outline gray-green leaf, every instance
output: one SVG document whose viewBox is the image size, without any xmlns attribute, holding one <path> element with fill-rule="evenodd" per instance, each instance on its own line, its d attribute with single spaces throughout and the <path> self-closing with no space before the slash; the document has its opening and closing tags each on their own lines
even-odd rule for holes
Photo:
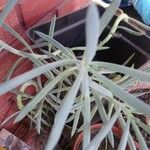
<svg viewBox="0 0 150 150">
<path fill-rule="evenodd" d="M 94 150 L 98 149 L 98 148 L 102 141 L 110 131 L 111 130 L 119 115 L 121 110 L 119 107 L 118 109 L 112 117 L 108 123 L 107 121 L 107 124 L 101 128 L 101 129 L 91 142 L 87 147 L 87 150 Z"/>
<path fill-rule="evenodd" d="M 18 1 L 19 0 L 8 0 L 4 8 L 3 9 L 3 10 L 0 15 L 0 27 L 4 21 L 5 20 L 7 16 L 16 4 Z"/>
<path fill-rule="evenodd" d="M 86 52 L 87 56 L 87 61 L 88 63 L 91 62 L 91 61 L 95 55 L 96 53 L 97 46 L 99 34 L 100 27 L 99 22 L 99 13 L 97 8 L 95 4 L 93 2 L 88 9 L 87 13 L 86 24 L 86 38 L 87 54 Z"/>
<path fill-rule="evenodd" d="M 54 149 L 54 148 L 56 145 L 61 135 L 63 128 L 65 124 L 65 122 L 70 112 L 75 99 L 76 95 L 78 91 L 82 80 L 84 75 L 84 68 L 81 68 L 81 69 L 74 83 L 69 91 L 65 97 L 64 96 L 63 103 L 60 109 L 57 113 L 55 117 L 54 124 L 52 128 L 50 136 L 48 140 L 47 147 L 46 145 L 46 150 L 50 150 Z"/>
<path fill-rule="evenodd" d="M 25 73 L 14 78 L 10 80 L 0 84 L 0 95 L 4 94 L 4 93 L 8 92 L 13 89 L 25 82 L 34 78 L 50 70 L 51 69 L 64 65 L 74 63 L 76 62 L 73 60 L 69 60 L 69 59 L 67 60 L 63 60 L 47 64 L 48 65 L 44 65 L 40 67 L 33 69 L 32 70 Z"/>
</svg>

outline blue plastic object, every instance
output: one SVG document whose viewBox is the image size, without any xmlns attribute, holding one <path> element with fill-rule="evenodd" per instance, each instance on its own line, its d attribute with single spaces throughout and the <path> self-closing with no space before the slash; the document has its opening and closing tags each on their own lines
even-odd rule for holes
<svg viewBox="0 0 150 150">
<path fill-rule="evenodd" d="M 129 6 L 133 4 L 134 6 L 134 7 L 142 18 L 145 24 L 150 25 L 150 0 L 122 0 L 121 3 L 120 7 L 125 7 Z M 112 2 L 112 0 L 102 0 L 108 3 Z"/>
<path fill-rule="evenodd" d="M 145 24 L 150 25 L 150 0 L 136 0 L 138 1 L 135 0 L 135 2 L 134 6 L 138 13 L 140 14 L 142 18 L 145 23 Z"/>
</svg>

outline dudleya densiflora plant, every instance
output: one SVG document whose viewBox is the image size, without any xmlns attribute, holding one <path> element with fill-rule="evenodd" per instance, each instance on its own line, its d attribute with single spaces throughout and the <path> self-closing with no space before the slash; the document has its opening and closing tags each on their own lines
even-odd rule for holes
<svg viewBox="0 0 150 150">
<path fill-rule="evenodd" d="M 83 130 L 84 135 L 83 138 L 83 149 L 96 150 L 107 135 L 110 143 L 114 147 L 114 137 L 111 129 L 118 118 L 124 133 L 119 144 L 119 149 L 125 149 L 128 142 L 130 149 L 136 149 L 130 133 L 130 126 L 131 124 L 138 140 L 144 150 L 148 149 L 144 139 L 139 129 L 140 126 L 150 134 L 150 128 L 145 124 L 136 118 L 134 114 L 150 115 L 150 107 L 139 99 L 127 92 L 126 87 L 131 83 L 137 80 L 140 80 L 150 82 L 149 67 L 142 71 L 115 64 L 93 60 L 94 56 L 96 55 L 97 45 L 102 46 L 100 41 L 98 45 L 99 37 L 115 13 L 120 3 L 120 0 L 114 0 L 108 9 L 104 13 L 100 19 L 96 5 L 92 2 L 88 9 L 86 21 L 86 46 L 82 58 L 78 59 L 70 48 L 65 47 L 48 35 L 39 32 L 35 32 L 48 43 L 39 43 L 39 45 L 34 45 L 34 47 L 43 46 L 44 44 L 49 46 L 49 52 L 47 52 L 43 55 L 36 54 L 31 50 L 31 53 L 21 52 L 13 48 L 2 41 L 0 41 L 1 47 L 24 58 L 30 59 L 37 67 L 32 69 L 32 70 L 12 79 L 9 79 L 0 85 L 0 93 L 1 95 L 17 87 L 22 84 L 25 86 L 30 85 L 34 85 L 35 87 L 39 87 L 35 96 L 30 97 L 30 101 L 26 106 L 21 107 L 15 120 L 17 122 L 21 120 L 28 115 L 35 117 L 31 119 L 39 119 L 39 115 L 44 111 L 39 106 L 45 107 L 44 103 L 46 100 L 50 107 L 54 108 L 56 113 L 46 148 L 46 150 L 50 150 L 55 147 L 61 135 L 65 124 L 70 121 L 74 120 L 72 131 L 72 135 L 76 131 L 79 118 L 81 113 L 83 114 L 83 124 L 79 130 Z M 104 126 L 92 140 L 90 131 L 91 119 L 98 109 L 100 119 L 103 121 Z M 128 76 L 128 81 L 116 83 L 109 79 L 104 75 L 107 73 L 114 73 L 119 72 Z M 44 85 L 44 87 L 38 77 L 36 82 L 31 79 L 35 78 L 42 74 L 44 74 L 48 79 Z M 32 50 L 31 47 L 14 31 L 15 34 L 27 48 Z M 54 62 L 49 63 L 45 60 L 50 57 Z M 90 107 L 92 102 L 96 102 L 94 108 Z M 20 93 L 16 93 L 17 95 L 21 95 L 22 90 Z M 40 123 L 35 121 L 38 125 Z M 53 23 L 51 29 L 53 29 Z M 107 104 L 107 107 L 103 104 Z M 41 129 L 42 127 L 36 128 Z"/>
</svg>

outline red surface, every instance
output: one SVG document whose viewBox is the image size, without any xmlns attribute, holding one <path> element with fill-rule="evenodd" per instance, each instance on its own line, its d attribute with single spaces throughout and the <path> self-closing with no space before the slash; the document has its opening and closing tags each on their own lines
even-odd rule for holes
<svg viewBox="0 0 150 150">
<path fill-rule="evenodd" d="M 78 136 L 73 147 L 73 150 L 79 150 L 82 143 L 83 137 L 83 132 L 81 132 Z M 99 123 L 100 124 L 95 124 L 91 126 L 91 134 L 94 134 L 100 131 L 103 126 L 103 124 Z M 121 129 L 118 128 L 114 126 L 112 129 L 113 134 L 118 138 L 121 138 L 122 134 L 122 133 Z M 135 141 L 134 140 L 135 145 L 137 149 L 137 150 L 141 150 L 140 145 Z"/>
<path fill-rule="evenodd" d="M 15 9 L 13 9 L 12 13 L 8 16 L 5 22 L 7 24 L 13 28 L 13 29 L 19 33 L 21 33 L 23 31 L 23 27 L 21 26 L 20 25 L 17 14 L 16 13 Z M 1 28 L 0 29 L 0 39 L 1 39 L 5 42 L 9 43 L 9 44 L 13 42 L 14 41 L 14 37 L 9 34 L 5 29 Z"/>
<path fill-rule="evenodd" d="M 39 21 L 41 19 L 49 12 L 59 4 L 62 0 L 21 0 L 19 4 L 22 12 L 23 17 L 26 27 L 29 27 L 35 24 L 35 22 Z"/>
<path fill-rule="evenodd" d="M 66 5 L 61 4 L 63 5 L 59 7 L 58 5 L 58 16 L 63 16 L 70 13 L 78 10 L 85 7 L 89 4 L 90 0 L 71 0 L 68 2 L 64 4 Z"/>
<path fill-rule="evenodd" d="M 45 144 L 44 139 L 48 139 L 48 134 L 43 134 L 42 132 L 42 136 L 37 134 L 36 130 L 34 129 L 30 130 L 29 132 L 27 132 L 25 136 L 22 140 L 29 145 L 30 145 L 33 150 L 43 150 L 45 146 Z"/>
<path fill-rule="evenodd" d="M 11 12 L 7 17 L 5 21 L 5 23 L 12 27 L 13 29 L 19 33 L 22 33 L 24 28 L 23 27 L 20 23 L 20 18 L 18 14 L 20 14 L 20 12 L 17 8 L 16 6 L 15 8 L 13 8 Z M 1 27 L 0 28 L 0 39 L 10 44 L 11 43 L 14 41 L 14 37 L 12 36 L 6 31 Z M 0 12 L 1 12 L 6 3 L 7 0 L 0 0 Z"/>
<path fill-rule="evenodd" d="M 91 0 L 33 0 L 21 0 L 18 7 L 20 8 L 21 12 L 22 18 L 27 28 L 33 25 L 37 22 L 43 19 L 44 16 L 50 12 L 57 12 L 58 16 L 63 16 L 70 13 L 78 10 L 86 6 L 87 6 L 90 1 Z"/>
<path fill-rule="evenodd" d="M 88 0 L 83 0 L 79 2 L 79 0 L 71 0 L 67 3 L 69 4 L 62 5 L 64 1 L 60 0 L 21 0 L 10 13 L 6 19 L 5 22 L 6 23 L 26 39 L 27 39 L 26 32 L 25 34 L 26 28 L 27 28 L 38 22 L 39 20 L 43 19 L 46 14 L 50 12 L 59 12 L 59 15 L 64 15 L 76 10 L 82 7 L 81 5 L 85 6 L 85 2 Z M 0 97 L 0 123 L 6 118 L 12 114 L 17 111 L 16 105 L 15 102 L 15 98 L 13 94 L 9 93 L 6 94 L 1 96 Z M 19 57 L 4 50 L 0 53 L 0 82 L 3 82 L 3 79 L 11 67 L 14 63 Z M 9 44 L 18 49 L 22 49 L 22 46 L 18 40 L 9 33 L 6 31 L 1 27 L 0 28 L 0 39 L 4 41 L 8 44 Z M 26 60 L 27 61 L 22 62 L 17 68 L 12 76 L 16 76 L 31 69 L 32 68 L 32 64 L 30 61 Z M 4 127 L 10 131 L 14 132 L 18 126 L 11 121 Z M 0 12 L 3 8 L 7 0 L 0 0 Z M 22 131 L 18 129 L 17 133 L 22 133 Z M 61 4 L 60 6 L 59 8 L 59 4 Z M 21 122 L 20 125 L 22 126 Z"/>
</svg>

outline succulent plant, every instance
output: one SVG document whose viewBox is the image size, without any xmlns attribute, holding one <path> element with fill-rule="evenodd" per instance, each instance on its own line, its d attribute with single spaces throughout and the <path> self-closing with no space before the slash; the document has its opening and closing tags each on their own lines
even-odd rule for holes
<svg viewBox="0 0 150 150">
<path fill-rule="evenodd" d="M 117 119 L 118 119 L 123 130 L 123 134 L 118 149 L 126 149 L 127 142 L 131 150 L 136 150 L 130 131 L 131 124 L 139 142 L 144 150 L 149 150 L 139 129 L 139 126 L 149 133 L 150 133 L 150 127 L 145 124 L 138 119 L 137 119 L 135 114 L 150 115 L 150 106 L 138 99 L 136 95 L 128 93 L 127 88 L 137 80 L 141 80 L 146 82 L 150 82 L 150 73 L 149 75 L 150 68 L 146 68 L 142 70 L 137 70 L 131 67 L 131 68 L 111 63 L 93 60 L 97 50 L 103 50 L 109 48 L 104 45 L 112 38 L 112 36 L 118 28 L 120 23 L 124 18 L 127 22 L 128 16 L 122 12 L 117 18 L 110 32 L 106 38 L 99 42 L 99 37 L 114 15 L 118 8 L 121 0 L 114 0 L 106 10 L 100 19 L 96 5 L 92 2 L 87 11 L 86 26 L 86 47 L 66 48 L 53 38 L 56 17 L 53 18 L 50 29 L 50 34 L 46 35 L 37 31 L 36 34 L 46 41 L 30 46 L 23 40 L 18 33 L 17 33 L 7 25 L 3 23 L 3 16 L 0 20 L 7 30 L 20 40 L 20 42 L 26 46 L 25 51 L 20 51 L 0 40 L 1 49 L 7 50 L 21 57 L 13 66 L 7 75 L 4 82 L 0 84 L 0 95 L 1 95 L 9 91 L 16 93 L 17 97 L 17 105 L 20 110 L 17 115 L 15 122 L 22 120 L 27 115 L 36 125 L 37 130 L 40 134 L 40 130 L 44 130 L 44 126 L 52 127 L 46 148 L 46 150 L 54 149 L 62 133 L 64 127 L 68 122 L 73 121 L 71 136 L 78 131 L 83 130 L 84 135 L 83 138 L 83 149 L 96 150 L 104 139 L 108 136 L 110 144 L 114 147 L 114 136 L 111 130 Z M 12 73 L 20 61 L 25 58 L 30 59 L 34 64 L 34 69 L 16 77 L 10 79 Z M 99 113 L 99 118 L 103 121 L 104 126 L 92 140 L 90 130 L 91 121 L 97 110 Z M 106 74 L 118 73 L 119 72 L 124 75 L 120 80 L 114 81 L 106 77 Z M 30 85 L 35 86 L 37 92 L 35 96 L 31 96 L 24 93 L 25 89 Z M 49 47 L 48 51 L 42 50 L 43 54 L 37 54 L 31 49 L 40 48 L 46 45 Z M 77 50 L 82 50 L 83 54 L 80 59 L 73 53 Z M 77 127 L 81 113 L 83 116 L 83 124 L 79 128 Z M 123 29 L 135 35 L 143 34 L 140 32 L 136 32 L 126 28 Z M 2 14 L 8 12 L 7 9 L 11 8 L 12 4 L 8 2 L 6 9 Z M 43 73 L 46 78 L 46 82 L 42 83 L 41 76 Z M 53 113 L 54 117 L 54 121 L 50 121 L 50 113 Z M 27 99 L 31 100 L 25 105 L 22 104 Z M 91 107 L 91 103 L 95 103 L 94 107 Z M 21 85 L 19 89 L 13 90 Z M 5 122 L 9 120 L 9 117 Z"/>
</svg>

